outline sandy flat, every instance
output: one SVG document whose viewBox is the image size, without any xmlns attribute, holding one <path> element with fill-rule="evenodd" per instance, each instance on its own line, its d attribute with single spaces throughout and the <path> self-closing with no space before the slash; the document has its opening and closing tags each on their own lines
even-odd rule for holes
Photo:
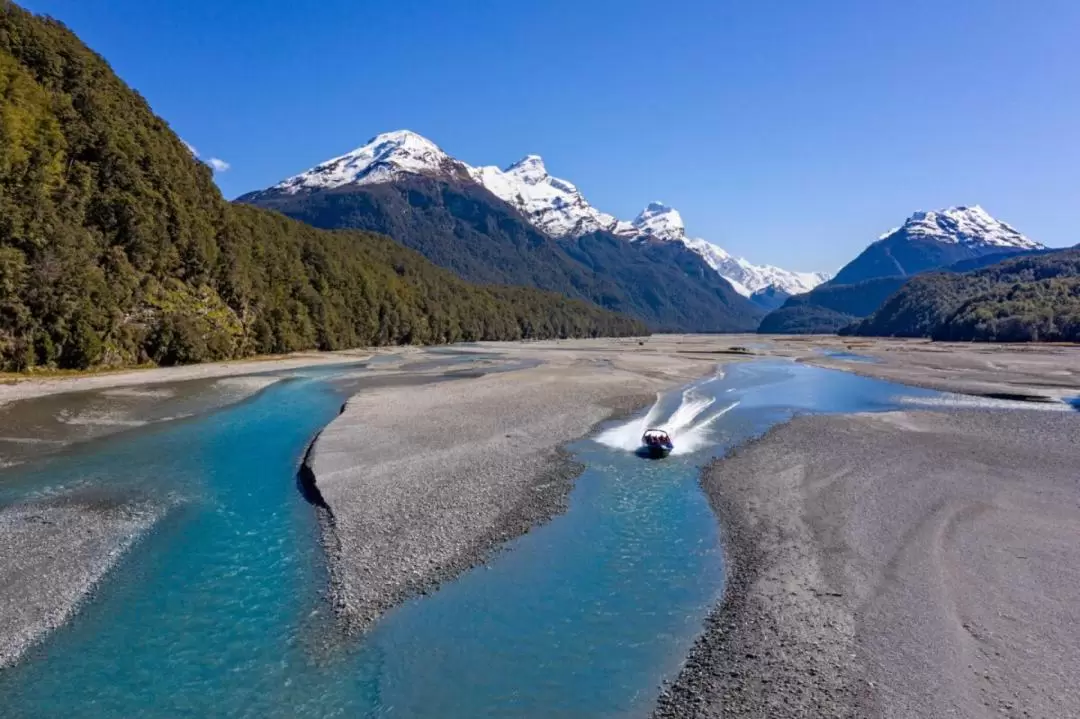
<svg viewBox="0 0 1080 719">
<path fill-rule="evenodd" d="M 702 480 L 712 502 L 726 523 L 733 573 L 724 605 L 715 612 L 673 690 L 662 698 L 658 716 L 739 717 L 845 716 L 850 717 L 1080 717 L 1080 519 L 1080 475 L 1078 471 L 1080 416 L 1070 412 L 942 412 L 798 418 L 713 465 Z"/>
</svg>

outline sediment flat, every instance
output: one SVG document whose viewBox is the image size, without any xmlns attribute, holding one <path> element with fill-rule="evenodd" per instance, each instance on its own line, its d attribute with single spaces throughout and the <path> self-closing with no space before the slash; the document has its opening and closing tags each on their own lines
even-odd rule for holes
<svg viewBox="0 0 1080 719">
<path fill-rule="evenodd" d="M 822 336 L 756 336 L 763 353 L 784 355 L 827 368 L 840 369 L 865 376 L 942 391 L 996 398 L 1053 402 L 1080 396 L 1080 345 L 1029 343 L 1019 344 L 930 342 L 924 339 L 898 339 Z M 827 356 L 828 351 L 848 352 L 865 357 L 870 362 L 854 362 Z"/>
<path fill-rule="evenodd" d="M 710 372 L 717 366 L 715 359 L 684 359 L 654 349 L 639 351 L 636 343 L 553 343 L 518 347 L 497 346 L 510 360 L 535 359 L 541 365 L 509 372 L 418 387 L 395 387 L 362 392 L 349 400 L 342 414 L 321 433 L 306 460 L 311 480 L 325 505 L 324 540 L 330 562 L 331 595 L 338 612 L 349 628 L 362 632 L 386 610 L 483 560 L 494 548 L 560 511 L 579 469 L 559 447 L 582 436 L 605 418 L 649 404 L 656 392 Z"/>
<path fill-rule="evenodd" d="M 0 510 L 0 669 L 14 664 L 27 649 L 49 632 L 63 624 L 126 550 L 159 517 L 159 512 L 146 505 L 98 501 L 61 500 L 10 506 Z"/>
<path fill-rule="evenodd" d="M 1068 411 L 964 411 L 798 418 L 708 467 L 702 483 L 726 530 L 730 577 L 724 603 L 714 611 L 676 683 L 659 699 L 657 717 L 1080 717 L 1080 475 L 1078 471 L 1080 415 Z"/>
<path fill-rule="evenodd" d="M 337 352 L 315 352 L 297 353 L 286 356 L 180 366 L 141 369 L 81 375 L 45 377 L 7 375 L 8 380 L 0 386 L 0 405 L 12 401 L 56 394 L 118 388 L 138 388 L 164 383 L 231 377 L 339 363 L 359 363 L 373 356 L 370 350 L 349 350 Z M 401 348 L 398 352 L 407 352 L 409 348 Z"/>
</svg>

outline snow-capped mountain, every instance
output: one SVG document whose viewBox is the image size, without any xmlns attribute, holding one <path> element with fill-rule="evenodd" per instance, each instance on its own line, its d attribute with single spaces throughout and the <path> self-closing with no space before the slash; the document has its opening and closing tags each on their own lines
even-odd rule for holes
<svg viewBox="0 0 1080 719">
<path fill-rule="evenodd" d="M 803 293 L 829 279 L 826 273 L 793 272 L 770 266 L 757 266 L 741 258 L 735 258 L 722 249 L 704 240 L 686 237 L 684 221 L 678 211 L 659 202 L 650 203 L 632 222 L 622 221 L 591 206 L 573 183 L 549 175 L 541 158 L 532 154 L 504 171 L 494 167 L 472 168 L 469 173 L 495 195 L 519 209 L 535 226 L 554 237 L 576 237 L 603 229 L 626 239 L 652 238 L 656 240 L 680 242 L 693 251 L 722 276 L 743 296 L 749 297 L 771 286 L 785 295 Z"/>
<path fill-rule="evenodd" d="M 635 234 L 632 226 L 594 208 L 585 199 L 576 186 L 565 180 L 551 176 L 547 171 L 542 158 L 537 155 L 529 155 L 504 171 L 494 166 L 470 168 L 470 175 L 496 196 L 518 209 L 532 224 L 553 237 L 577 237 L 597 231 L 608 231 L 623 237 Z"/>
<path fill-rule="evenodd" d="M 596 231 L 605 231 L 631 241 L 649 238 L 656 240 L 680 242 L 698 255 L 745 297 L 770 287 L 786 295 L 804 292 L 829 278 L 825 274 L 792 272 L 775 267 L 755 265 L 701 239 L 687 237 L 682 219 L 677 211 L 660 203 L 651 203 L 633 222 L 623 221 L 592 206 L 572 182 L 549 175 L 541 156 L 531 154 L 504 170 L 494 166 L 473 167 L 450 156 L 434 143 L 418 134 L 406 129 L 378 135 L 359 148 L 287 179 L 263 192 L 295 194 L 305 190 L 326 190 L 352 184 L 361 185 L 389 183 L 408 175 L 440 176 L 473 181 L 516 209 L 534 226 L 553 238 L 576 238 Z M 261 193 L 252 193 L 247 199 L 257 198 Z"/>
<path fill-rule="evenodd" d="M 668 241 L 683 241 L 686 237 L 684 220 L 678 211 L 659 202 L 650 202 L 631 223 L 637 231 L 637 236 L 648 237 Z"/>
<path fill-rule="evenodd" d="M 992 217 L 979 204 L 970 207 L 960 206 L 934 211 L 920 211 L 915 213 L 901 226 L 882 235 L 879 239 L 883 240 L 903 232 L 910 238 L 927 239 L 949 244 L 978 245 L 982 246 L 1025 249 L 1043 249 L 1043 245 L 1030 239 L 1011 226 Z"/>
<path fill-rule="evenodd" d="M 992 255 L 1007 255 L 1043 249 L 1043 245 L 1030 239 L 1009 225 L 994 218 L 979 205 L 953 207 L 941 210 L 915 212 L 900 226 L 883 234 L 837 273 L 832 284 L 852 284 L 880 277 L 903 277 L 969 260 Z"/>
<path fill-rule="evenodd" d="M 307 171 L 287 179 L 269 189 L 294 193 L 307 189 L 330 189 L 350 184 L 375 184 L 392 182 L 403 175 L 412 174 L 453 176 L 468 172 L 469 168 L 448 155 L 430 140 L 408 130 L 382 133 L 355 150 L 324 162 Z"/>
<path fill-rule="evenodd" d="M 641 236 L 664 241 L 679 241 L 699 255 L 706 263 L 730 282 L 736 291 L 749 298 L 770 287 L 786 295 L 805 293 L 830 278 L 826 273 L 795 272 L 767 265 L 755 265 L 742 258 L 736 258 L 721 248 L 700 238 L 691 238 L 686 235 L 684 222 L 678 211 L 659 202 L 651 202 L 632 223 Z"/>
</svg>

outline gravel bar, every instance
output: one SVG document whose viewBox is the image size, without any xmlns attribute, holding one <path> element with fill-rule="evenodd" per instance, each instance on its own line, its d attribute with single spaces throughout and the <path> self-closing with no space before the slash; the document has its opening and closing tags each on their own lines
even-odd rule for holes
<svg viewBox="0 0 1080 719">
<path fill-rule="evenodd" d="M 323 506 L 323 538 L 330 566 L 330 592 L 336 610 L 351 630 L 364 631 L 385 611 L 413 595 L 423 593 L 488 557 L 493 549 L 564 509 L 571 486 L 580 469 L 560 447 L 588 433 L 599 421 L 647 405 L 659 391 L 712 371 L 715 363 L 650 356 L 585 356 L 582 352 L 550 350 L 539 367 L 428 386 L 387 388 L 358 393 L 317 439 L 305 463 L 311 495 Z"/>
<path fill-rule="evenodd" d="M 68 620 L 96 585 L 140 535 L 156 521 L 158 513 L 148 506 L 100 501 L 87 503 L 70 501 L 15 505 L 0 510 L 0 669 L 13 665 L 33 644 Z"/>
<path fill-rule="evenodd" d="M 725 528 L 730 575 L 724 601 L 711 615 L 679 678 L 660 696 L 656 717 L 1080 717 L 1080 528 L 1079 415 L 1070 412 L 970 410 L 797 418 L 709 466 L 701 482 Z"/>
</svg>

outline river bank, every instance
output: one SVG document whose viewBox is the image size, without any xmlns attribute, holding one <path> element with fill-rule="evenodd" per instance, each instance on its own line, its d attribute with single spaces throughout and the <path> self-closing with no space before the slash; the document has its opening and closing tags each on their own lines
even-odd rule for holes
<svg viewBox="0 0 1080 719">
<path fill-rule="evenodd" d="M 4 381 L 0 383 L 0 404 L 50 395 L 120 388 L 142 388 L 160 384 L 233 377 L 327 365 L 364 362 L 373 356 L 373 351 L 364 349 L 335 352 L 304 352 L 284 356 L 178 366 L 151 368 L 110 372 L 39 377 L 32 375 L 6 375 Z M 415 348 L 394 348 L 398 352 L 407 352 Z"/>
<path fill-rule="evenodd" d="M 646 406 L 658 392 L 715 370 L 716 359 L 682 358 L 667 352 L 647 353 L 625 350 L 637 343 L 584 343 L 545 343 L 508 350 L 508 358 L 537 361 L 538 366 L 484 377 L 416 388 L 400 387 L 365 392 L 350 399 L 341 415 L 320 434 L 306 460 L 311 480 L 325 506 L 323 539 L 331 569 L 331 595 L 337 612 L 352 630 L 365 631 L 382 613 L 407 598 L 429 590 L 486 558 L 494 549 L 562 510 L 579 469 L 560 447 L 588 433 L 599 421 Z"/>
<path fill-rule="evenodd" d="M 895 412 L 871 415 L 796 418 L 706 469 L 702 484 L 725 527 L 730 570 L 725 602 L 714 611 L 676 683 L 660 698 L 656 717 L 834 717 L 987 716 L 1058 717 L 1080 715 L 1080 695 L 1072 678 L 1080 674 L 1080 558 L 1075 439 L 1079 418 L 1070 412 L 1018 411 Z"/>
<path fill-rule="evenodd" d="M 79 605 L 137 538 L 156 521 L 160 511 L 146 504 L 114 502 L 108 499 L 77 498 L 14 506 L 0 510 L 0 534 L 3 550 L 0 554 L 0 670 L 15 663 L 24 652 L 45 634 L 61 625 L 75 613 Z"/>
</svg>

